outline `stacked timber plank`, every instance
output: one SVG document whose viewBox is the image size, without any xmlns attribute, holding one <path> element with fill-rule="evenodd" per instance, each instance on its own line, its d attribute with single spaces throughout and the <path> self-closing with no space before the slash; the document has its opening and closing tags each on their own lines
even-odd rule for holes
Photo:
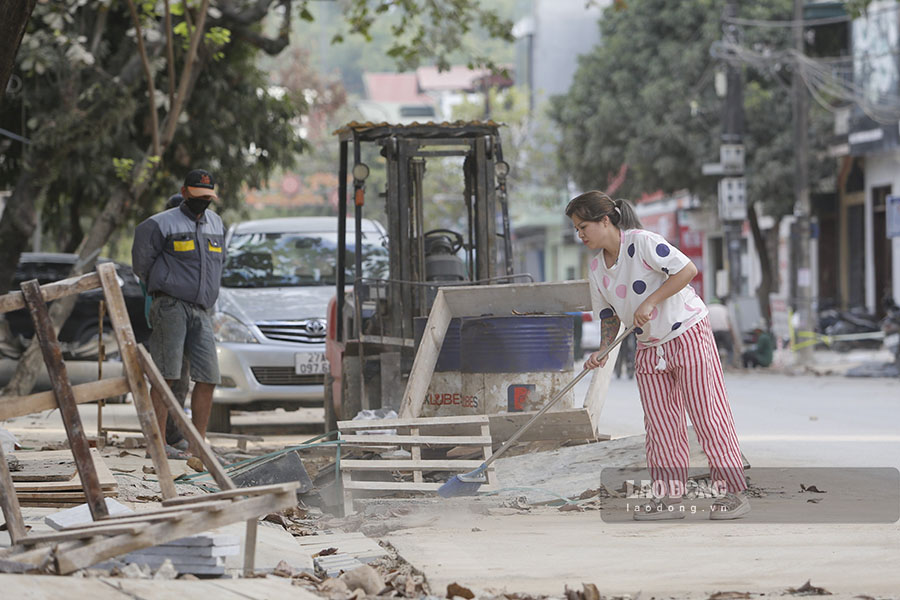
<svg viewBox="0 0 900 600">
<path fill-rule="evenodd" d="M 51 507 L 73 506 L 85 503 L 87 498 L 80 479 L 76 477 L 77 469 L 72 453 L 66 449 L 61 451 L 18 452 L 14 455 L 21 466 L 11 474 L 20 506 Z M 103 497 L 118 497 L 118 488 L 116 480 L 95 448 L 91 448 L 90 453 L 98 478 Z"/>
<path fill-rule="evenodd" d="M 366 449 L 381 445 L 408 450 L 408 458 L 342 459 L 340 463 L 341 479 L 344 491 L 344 514 L 353 512 L 353 494 L 370 493 L 424 492 L 434 494 L 443 483 L 424 480 L 423 473 L 444 472 L 448 476 L 474 470 L 492 454 L 492 443 L 489 418 L 485 415 L 466 416 L 346 421 L 338 422 L 342 452 L 357 448 Z M 436 458 L 423 458 L 423 450 L 436 448 L 447 450 L 462 448 L 470 450 L 469 455 L 475 455 L 476 459 L 452 458 L 452 453 Z M 494 490 L 494 469 L 487 469 L 487 485 L 481 486 L 481 492 Z M 381 480 L 371 480 L 373 474 Z"/>
</svg>

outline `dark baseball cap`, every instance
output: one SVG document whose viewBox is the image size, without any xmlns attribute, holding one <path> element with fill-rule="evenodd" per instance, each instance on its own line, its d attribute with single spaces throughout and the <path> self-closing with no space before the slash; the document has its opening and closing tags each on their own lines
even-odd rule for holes
<svg viewBox="0 0 900 600">
<path fill-rule="evenodd" d="M 215 190 L 215 182 L 212 175 L 208 171 L 200 169 L 190 171 L 185 178 L 184 185 L 191 197 L 211 196 L 214 199 L 218 199 Z"/>
</svg>

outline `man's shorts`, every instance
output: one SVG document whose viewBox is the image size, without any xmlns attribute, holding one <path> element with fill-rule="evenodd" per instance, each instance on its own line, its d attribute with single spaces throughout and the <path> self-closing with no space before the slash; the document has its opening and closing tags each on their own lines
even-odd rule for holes
<svg viewBox="0 0 900 600">
<path fill-rule="evenodd" d="M 180 378 L 183 359 L 186 353 L 190 360 L 190 376 L 193 381 L 214 384 L 221 383 L 211 316 L 211 311 L 197 305 L 166 295 L 159 295 L 154 297 L 150 311 L 151 334 L 148 343 L 150 354 L 166 380 L 176 380 Z"/>
</svg>

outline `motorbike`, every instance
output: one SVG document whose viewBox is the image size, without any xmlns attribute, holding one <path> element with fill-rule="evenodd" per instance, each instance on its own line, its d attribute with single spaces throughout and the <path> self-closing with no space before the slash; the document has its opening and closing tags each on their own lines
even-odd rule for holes
<svg viewBox="0 0 900 600">
<path fill-rule="evenodd" d="M 847 352 L 853 349 L 876 349 L 882 347 L 881 335 L 869 335 L 873 334 L 880 334 L 882 330 L 879 321 L 862 307 L 854 307 L 846 311 L 835 311 L 829 315 L 830 323 L 824 329 L 825 335 L 838 337 L 831 346 L 836 352 Z M 839 338 L 847 335 L 846 339 Z"/>
</svg>

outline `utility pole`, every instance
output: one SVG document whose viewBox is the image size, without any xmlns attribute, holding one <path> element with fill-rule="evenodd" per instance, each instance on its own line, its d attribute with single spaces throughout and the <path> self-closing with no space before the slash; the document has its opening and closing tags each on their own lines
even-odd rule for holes
<svg viewBox="0 0 900 600">
<path fill-rule="evenodd" d="M 745 118 L 744 113 L 743 80 L 741 66 L 726 57 L 725 98 L 722 110 L 722 126 L 719 163 L 708 163 L 703 165 L 702 172 L 707 175 L 721 175 L 718 185 L 718 214 L 723 228 L 726 260 L 728 271 L 728 295 L 733 302 L 740 294 L 742 278 L 741 267 L 741 245 L 743 225 L 747 215 L 746 183 L 744 176 L 745 155 L 743 141 Z M 725 41 L 731 44 L 740 44 L 739 28 L 729 21 L 737 16 L 739 0 L 728 0 L 723 12 L 722 28 Z"/>
<path fill-rule="evenodd" d="M 804 82 L 800 73 L 800 63 L 796 62 L 792 77 L 792 92 L 793 132 L 795 167 L 794 185 L 795 199 L 794 213 L 797 220 L 797 233 L 798 251 L 795 257 L 796 265 L 795 276 L 797 331 L 813 331 L 812 300 L 812 276 L 810 266 L 810 209 L 808 155 L 808 97 Z M 793 29 L 793 39 L 796 52 L 802 55 L 804 51 L 804 0 L 794 0 Z M 798 350 L 798 362 L 802 365 L 812 364 L 812 346 L 806 346 Z"/>
</svg>

